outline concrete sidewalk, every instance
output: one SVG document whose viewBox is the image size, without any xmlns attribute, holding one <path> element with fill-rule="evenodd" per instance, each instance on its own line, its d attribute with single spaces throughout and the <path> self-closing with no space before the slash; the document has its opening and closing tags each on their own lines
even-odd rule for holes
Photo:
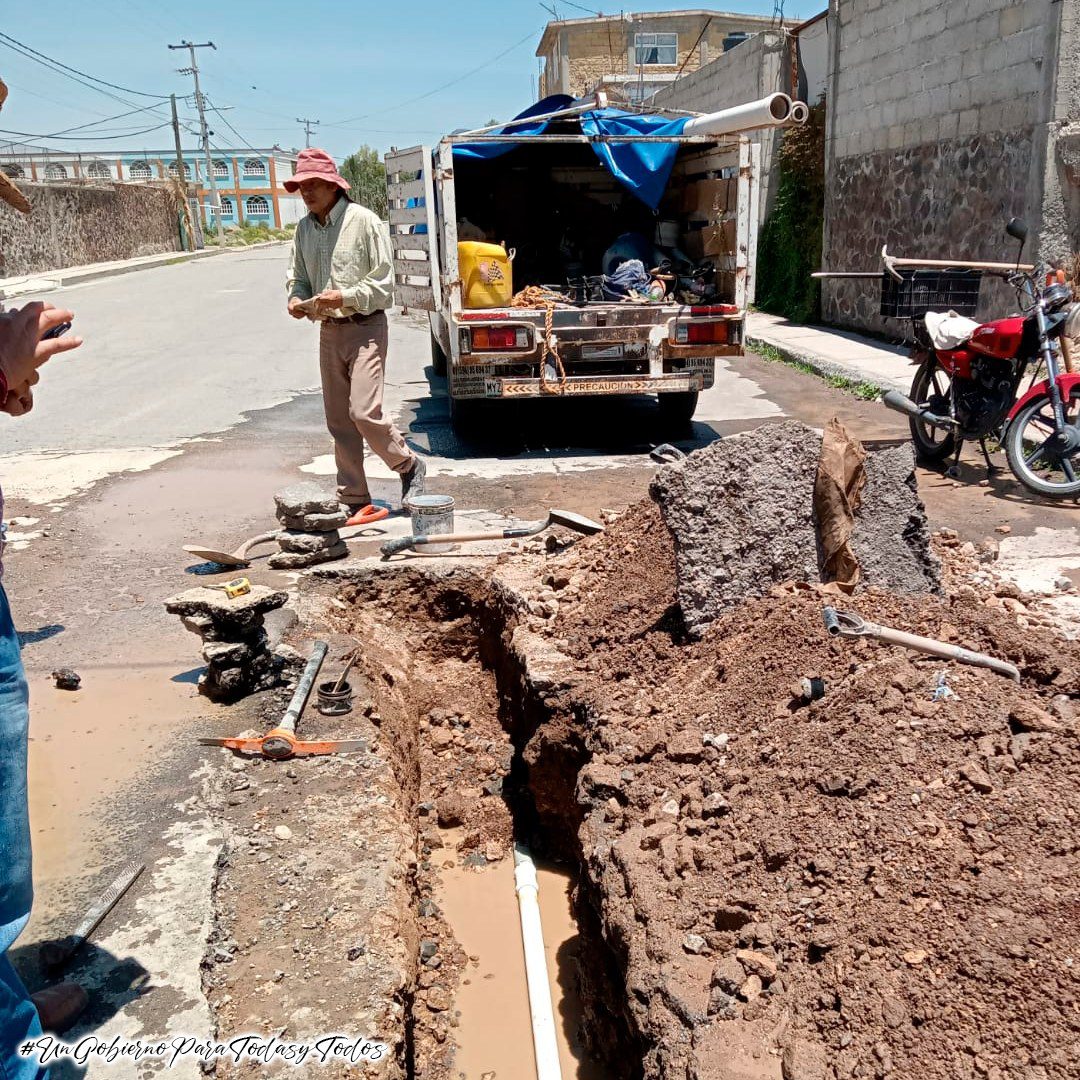
<svg viewBox="0 0 1080 1080">
<path fill-rule="evenodd" d="M 39 272 L 0 280 L 0 299 L 7 300 L 50 292 L 57 289 L 142 270 L 177 264 L 225 254 L 242 252 L 287 243 L 281 240 L 272 240 L 251 245 L 218 247 L 212 246 L 192 252 L 173 251 L 121 260 Z"/>
<path fill-rule="evenodd" d="M 881 390 L 896 389 L 905 394 L 909 392 L 914 371 L 904 347 L 894 346 L 850 332 L 824 327 L 794 324 L 781 317 L 752 311 L 747 317 L 746 345 L 751 349 L 757 344 L 772 346 L 790 360 L 805 364 L 819 374 L 871 385 Z"/>
</svg>

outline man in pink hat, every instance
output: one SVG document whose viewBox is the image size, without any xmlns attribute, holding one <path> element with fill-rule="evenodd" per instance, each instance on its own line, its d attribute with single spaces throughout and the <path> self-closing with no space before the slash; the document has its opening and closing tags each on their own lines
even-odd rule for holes
<svg viewBox="0 0 1080 1080">
<path fill-rule="evenodd" d="M 348 198 L 349 184 L 339 173 L 332 158 L 322 149 L 306 149 L 299 154 L 295 174 L 283 184 L 288 192 L 299 191 L 309 213 L 297 226 L 287 282 L 289 313 L 296 319 L 311 317 L 320 321 L 320 363 L 326 422 L 335 444 L 339 499 L 356 515 L 372 502 L 364 468 L 364 442 L 401 478 L 402 498 L 423 493 L 426 470 L 423 461 L 407 447 L 404 438 L 383 411 L 384 372 L 388 340 L 387 310 L 393 303 L 393 260 L 389 239 L 377 215 Z"/>
</svg>

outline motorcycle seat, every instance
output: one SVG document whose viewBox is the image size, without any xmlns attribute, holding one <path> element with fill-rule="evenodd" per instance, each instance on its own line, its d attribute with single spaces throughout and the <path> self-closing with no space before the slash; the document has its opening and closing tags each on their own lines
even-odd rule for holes
<svg viewBox="0 0 1080 1080">
<path fill-rule="evenodd" d="M 944 351 L 955 350 L 968 342 L 981 324 L 951 311 L 945 312 L 927 312 L 924 317 L 925 326 L 934 349 Z"/>
</svg>

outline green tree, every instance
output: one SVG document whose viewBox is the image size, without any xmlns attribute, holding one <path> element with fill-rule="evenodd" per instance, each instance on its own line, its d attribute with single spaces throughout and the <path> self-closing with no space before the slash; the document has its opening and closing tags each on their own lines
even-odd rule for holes
<svg viewBox="0 0 1080 1080">
<path fill-rule="evenodd" d="M 365 145 L 355 153 L 346 158 L 341 167 L 341 174 L 350 184 L 350 196 L 357 202 L 367 207 L 385 220 L 388 216 L 385 167 L 376 150 Z"/>
</svg>

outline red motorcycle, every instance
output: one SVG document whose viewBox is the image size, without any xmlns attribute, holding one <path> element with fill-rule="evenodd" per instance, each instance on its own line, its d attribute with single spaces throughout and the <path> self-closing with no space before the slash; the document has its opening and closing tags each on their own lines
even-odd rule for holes
<svg viewBox="0 0 1080 1080">
<path fill-rule="evenodd" d="M 1045 266 L 1013 267 L 982 263 L 982 269 L 964 269 L 891 258 L 883 248 L 886 271 L 882 279 L 882 315 L 912 318 L 915 332 L 914 357 L 921 359 L 909 397 L 890 390 L 881 397 L 885 406 L 908 415 L 918 456 L 925 461 L 954 460 L 948 474 L 955 476 L 964 441 L 979 441 L 988 469 L 994 471 L 985 442 L 991 438 L 1003 448 L 1011 471 L 1026 488 L 1041 496 L 1059 499 L 1080 498 L 1080 374 L 1071 371 L 1070 341 L 1080 341 L 1080 307 L 1067 284 L 1047 279 Z M 981 325 L 958 315 L 974 314 L 983 273 L 1000 277 L 1016 288 L 1021 314 Z M 1025 223 L 1012 219 L 1005 231 L 1020 242 L 1021 257 L 1027 234 Z"/>
</svg>

